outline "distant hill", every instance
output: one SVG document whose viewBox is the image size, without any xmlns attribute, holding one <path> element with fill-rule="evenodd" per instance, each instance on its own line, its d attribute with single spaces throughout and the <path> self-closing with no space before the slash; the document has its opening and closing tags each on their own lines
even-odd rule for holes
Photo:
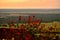
<svg viewBox="0 0 60 40">
<path fill-rule="evenodd" d="M 39 19 L 43 21 L 41 22 L 49 22 L 56 21 L 60 21 L 60 14 L 29 14 L 29 16 L 33 17 L 31 16 L 35 16 L 34 20 L 35 19 Z M 13 21 L 14 19 L 16 24 L 18 21 L 18 16 L 7 16 L 9 17 L 1 18 L 0 17 L 0 22 L 5 23 L 4 21 L 7 21 L 9 24 L 9 21 L 13 19 Z M 22 16 L 22 20 L 20 21 L 24 22 L 23 19 L 24 17 L 26 19 L 26 23 L 27 21 L 28 16 Z M 33 18 L 32 19 L 33 21 Z"/>
<path fill-rule="evenodd" d="M 0 9 L 0 13 L 51 13 L 49 14 L 54 13 L 55 14 L 56 13 L 60 13 L 60 9 Z"/>
<path fill-rule="evenodd" d="M 5 23 L 6 22 L 6 19 L 9 24 L 9 22 L 12 19 L 15 20 L 15 23 L 17 23 L 18 22 L 18 17 L 19 15 L 22 15 L 22 18 L 26 18 L 26 22 L 27 22 L 27 16 L 35 16 L 35 19 L 39 18 L 38 19 L 41 19 L 42 20 L 42 22 L 52 22 L 52 21 L 60 21 L 60 9 L 0 9 L 0 22 Z M 23 22 L 23 19 L 22 19 L 22 22 Z M 32 18 L 33 21 L 33 18 Z M 26 16 L 26 15 L 28 15 Z M 18 14 L 18 15 L 17 15 Z M 25 15 L 25 16 L 24 15 Z"/>
</svg>

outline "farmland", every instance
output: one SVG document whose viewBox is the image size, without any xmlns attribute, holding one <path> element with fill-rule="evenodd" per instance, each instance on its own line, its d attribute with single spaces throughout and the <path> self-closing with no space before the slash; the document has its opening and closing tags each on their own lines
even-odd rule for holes
<svg viewBox="0 0 60 40">
<path fill-rule="evenodd" d="M 25 39 L 26 40 L 26 37 L 28 35 L 30 39 L 30 40 L 32 39 L 32 40 L 40 40 L 41 37 L 43 38 L 41 40 L 46 37 L 46 38 L 50 38 L 51 39 L 55 38 L 56 39 L 57 36 L 60 38 L 60 15 L 59 14 L 25 14 L 26 15 L 18 14 L 18 15 L 14 14 L 7 15 L 6 17 L 2 17 L 0 18 L 0 34 L 1 36 L 0 36 L 0 39 L 6 38 L 7 40 L 11 40 L 12 38 L 16 40 L 21 40 L 21 39 L 24 40 Z M 1 15 L 4 16 L 4 15 Z M 18 16 L 19 15 L 19 16 Z M 9 36 L 10 36 L 10 37 Z M 13 37 L 14 37 L 14 38 Z"/>
</svg>

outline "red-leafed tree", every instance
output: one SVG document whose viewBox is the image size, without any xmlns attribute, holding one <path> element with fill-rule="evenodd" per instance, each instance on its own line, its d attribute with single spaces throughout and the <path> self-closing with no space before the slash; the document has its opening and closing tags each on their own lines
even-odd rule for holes
<svg viewBox="0 0 60 40">
<path fill-rule="evenodd" d="M 51 31 L 55 29 L 52 27 L 48 27 L 48 31 L 49 30 Z"/>
<path fill-rule="evenodd" d="M 25 38 L 25 40 L 30 40 L 31 39 L 31 35 L 29 34 L 27 34 Z"/>
<path fill-rule="evenodd" d="M 23 16 L 18 16 L 19 21 L 18 21 L 20 24 L 22 17 Z"/>
<path fill-rule="evenodd" d="M 14 27 L 14 20 L 10 20 L 9 28 L 10 26 L 10 29 L 13 25 Z"/>
<path fill-rule="evenodd" d="M 32 17 L 35 18 L 35 16 Z"/>
<path fill-rule="evenodd" d="M 24 32 L 24 26 L 23 23 L 20 27 L 19 25 L 19 29 L 23 34 Z"/>
<path fill-rule="evenodd" d="M 31 16 L 28 16 L 28 24 L 32 23 L 31 22 Z"/>
<path fill-rule="evenodd" d="M 10 28 L 10 32 L 13 33 L 14 29 L 12 28 Z"/>
<path fill-rule="evenodd" d="M 18 35 L 20 35 L 20 32 L 15 33 Z"/>
<path fill-rule="evenodd" d="M 19 16 L 18 19 L 21 20 L 21 16 Z"/>
<path fill-rule="evenodd" d="M 3 29 L 5 33 L 6 32 L 7 32 L 5 28 Z"/>
<path fill-rule="evenodd" d="M 38 25 L 40 21 L 37 19 L 33 21 L 32 24 L 34 25 Z"/>
<path fill-rule="evenodd" d="M 14 23 L 14 20 L 10 20 L 10 23 Z"/>
</svg>

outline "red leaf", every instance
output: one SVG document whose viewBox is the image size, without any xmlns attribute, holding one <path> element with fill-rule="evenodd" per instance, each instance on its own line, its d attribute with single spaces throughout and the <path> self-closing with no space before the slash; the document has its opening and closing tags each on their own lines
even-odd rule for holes
<svg viewBox="0 0 60 40">
<path fill-rule="evenodd" d="M 30 40 L 31 35 L 29 34 L 27 34 L 25 40 Z"/>
<path fill-rule="evenodd" d="M 35 25 L 37 25 L 39 22 L 39 20 L 34 20 L 32 23 Z"/>
<path fill-rule="evenodd" d="M 5 33 L 6 31 L 6 29 L 2 29 L 4 30 Z"/>
<path fill-rule="evenodd" d="M 21 20 L 21 16 L 17 17 L 20 19 L 18 20 Z"/>
<path fill-rule="evenodd" d="M 14 29 L 10 28 L 10 32 L 13 32 L 13 30 Z"/>
<path fill-rule="evenodd" d="M 31 16 L 28 16 L 28 23 L 32 22 L 31 21 Z"/>
<path fill-rule="evenodd" d="M 21 35 L 19 34 L 21 33 L 17 32 L 18 35 Z"/>
</svg>

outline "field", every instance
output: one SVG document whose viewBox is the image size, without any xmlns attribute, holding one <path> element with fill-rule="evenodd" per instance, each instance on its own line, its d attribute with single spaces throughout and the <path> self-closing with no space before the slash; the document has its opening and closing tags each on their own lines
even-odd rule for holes
<svg viewBox="0 0 60 40">
<path fill-rule="evenodd" d="M 60 28 L 60 22 L 58 21 L 54 21 L 56 22 L 43 22 L 40 24 L 39 25 L 40 28 L 42 24 L 45 24 L 45 27 L 44 28 L 48 29 L 48 27 L 54 27 L 56 24 L 56 28 Z M 8 25 L 6 26 L 0 26 L 0 28 L 9 28 L 9 25 L 7 24 L 0 24 L 3 25 Z M 17 27 L 17 23 L 16 25 L 15 23 L 16 27 L 12 26 L 12 28 L 17 28 Z M 20 25 L 24 23 L 19 23 L 18 25 Z M 28 25 L 26 22 L 24 25 Z"/>
<path fill-rule="evenodd" d="M 59 36 L 60 37 L 60 22 L 59 21 L 54 21 L 54 22 L 42 22 L 41 24 L 39 24 L 39 26 L 37 26 L 37 30 L 39 30 L 41 27 L 44 27 L 41 29 L 43 33 L 38 33 L 38 31 L 37 32 L 35 31 L 31 33 L 34 33 L 34 34 L 36 37 L 39 37 L 39 35 L 48 36 L 49 33 L 49 36 L 53 35 L 52 36 Z M 8 24 L 5 24 L 5 25 L 7 25 L 7 26 L 0 26 L 0 30 L 1 28 L 6 28 L 7 29 L 9 28 L 9 25 Z M 12 26 L 13 29 L 18 29 L 17 24 L 15 24 L 16 25 L 16 27 Z M 49 32 L 56 32 L 56 35 L 54 35 L 55 33 L 50 34 Z M 27 26 L 28 24 L 26 23 L 26 24 L 23 24 L 23 25 L 26 25 L 25 29 L 27 27 L 28 28 L 28 26 Z M 52 31 L 51 30 L 49 30 L 50 27 L 52 27 Z M 32 31 L 35 30 L 32 26 Z M 22 25 L 20 22 L 18 25 Z M 12 37 L 12 40 L 14 40 L 14 38 Z M 31 29 L 31 27 L 29 27 L 29 29 Z M 1 24 L 1 25 L 4 25 L 4 24 Z M 42 26 L 43 24 L 44 26 Z M 34 32 L 36 32 L 35 34 Z M 44 32 L 46 32 L 45 34 Z M 48 32 L 48 31 L 50 31 Z M 3 40 L 4 40 L 4 39 Z"/>
</svg>

